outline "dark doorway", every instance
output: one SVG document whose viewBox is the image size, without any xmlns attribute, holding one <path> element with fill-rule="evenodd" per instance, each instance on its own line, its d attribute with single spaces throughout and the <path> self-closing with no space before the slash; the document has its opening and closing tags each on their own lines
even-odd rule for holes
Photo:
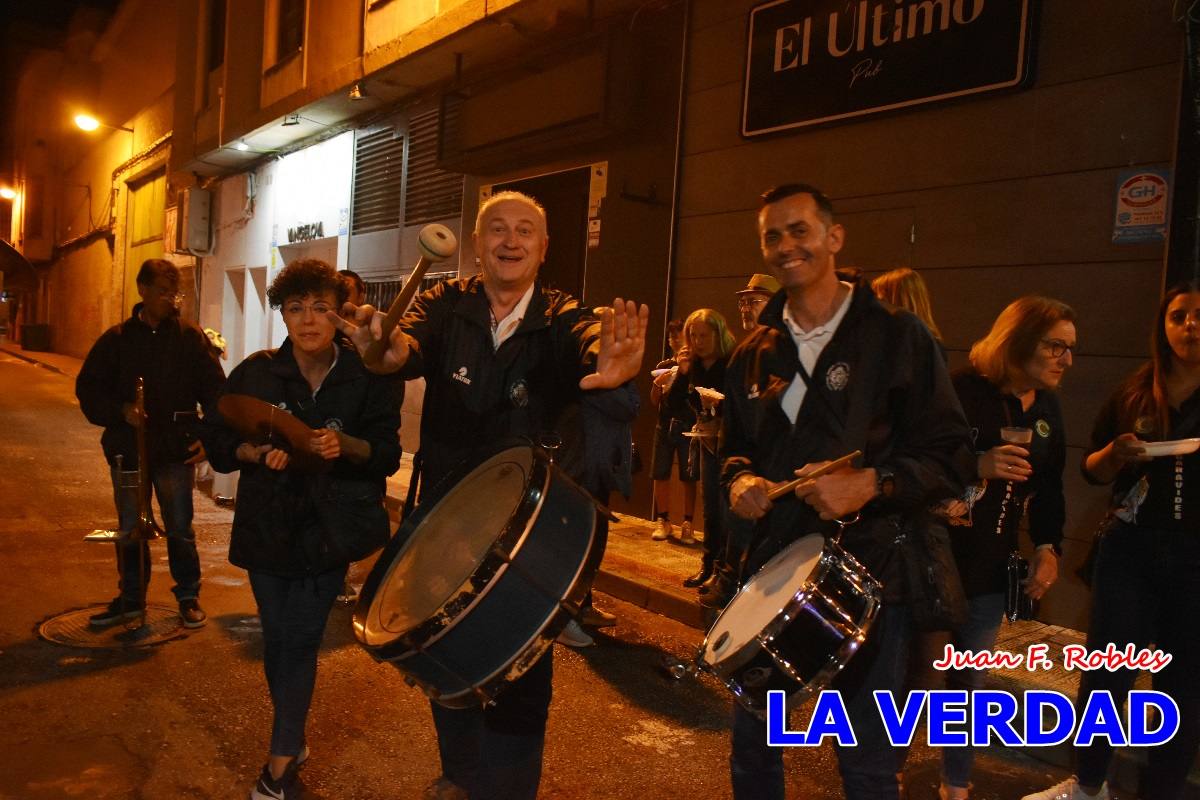
<svg viewBox="0 0 1200 800">
<path fill-rule="evenodd" d="M 543 284 L 568 293 L 584 302 L 589 190 L 591 171 L 589 167 L 575 169 L 497 184 L 492 187 L 493 193 L 506 190 L 520 191 L 538 200 L 546 210 L 549 241 L 547 256 L 539 274 Z"/>
</svg>

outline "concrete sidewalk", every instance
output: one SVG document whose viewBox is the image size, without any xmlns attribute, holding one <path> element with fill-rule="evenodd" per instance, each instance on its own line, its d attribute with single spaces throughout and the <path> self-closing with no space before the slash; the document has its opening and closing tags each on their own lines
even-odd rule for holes
<svg viewBox="0 0 1200 800">
<path fill-rule="evenodd" d="M 682 579 L 696 571 L 700 562 L 700 545 L 683 546 L 676 540 L 652 541 L 652 521 L 622 514 L 619 522 L 611 524 L 607 549 L 593 587 L 599 592 L 624 600 L 697 629 L 697 646 L 715 614 L 697 604 L 695 591 L 683 588 Z M 1079 631 L 1033 622 L 1003 624 L 995 649 L 1023 654 L 1031 643 L 1044 643 L 1050 646 L 1048 657 L 1060 666 L 1063 646 L 1084 643 L 1084 635 Z M 1021 697 L 1023 692 L 1034 689 L 1056 690 L 1073 699 L 1077 693 L 1080 672 L 1057 668 L 1045 671 L 1013 670 L 992 670 L 988 675 L 987 688 L 1003 689 Z M 0 351 L 74 379 L 78 374 L 82 360 L 60 354 L 26 351 L 0 338 Z M 1145 761 L 1144 748 L 1118 748 L 1114 774 L 1118 785 L 1135 787 L 1137 770 Z M 397 517 L 407 491 L 412 468 L 411 454 L 405 453 L 400 470 L 388 480 L 387 503 L 393 518 Z M 1055 766 L 1070 768 L 1072 747 L 1065 745 L 1056 747 L 1028 748 L 1024 752 Z M 1138 688 L 1149 688 L 1149 676 L 1143 672 L 1138 681 Z M 1200 787 L 1200 771 L 1193 770 L 1192 787 Z"/>
</svg>

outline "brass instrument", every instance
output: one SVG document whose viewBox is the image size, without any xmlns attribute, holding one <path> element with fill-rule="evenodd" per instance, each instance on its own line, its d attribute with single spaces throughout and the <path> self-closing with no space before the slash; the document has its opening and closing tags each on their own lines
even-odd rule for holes
<svg viewBox="0 0 1200 800">
<path fill-rule="evenodd" d="M 131 541 L 147 541 L 162 538 L 165 534 L 154 519 L 151 506 L 151 497 L 152 485 L 149 471 L 146 438 L 146 425 L 144 390 L 144 379 L 138 376 L 136 384 L 136 391 L 134 409 L 142 423 L 135 427 L 135 436 L 138 462 L 137 479 L 137 519 L 128 536 Z"/>
<path fill-rule="evenodd" d="M 154 519 L 151 504 L 152 483 L 150 478 L 146 440 L 145 417 L 145 398 L 144 379 L 138 376 L 136 384 L 134 409 L 142 424 L 135 427 L 135 437 L 138 465 L 136 472 L 122 470 L 123 460 L 122 455 L 117 455 L 117 470 L 120 482 L 120 489 L 133 488 L 137 491 L 137 517 L 132 528 L 127 534 L 117 531 L 96 529 L 84 537 L 85 541 L 104 542 L 126 539 L 133 542 L 146 541 L 162 538 L 165 534 Z M 136 475 L 136 482 L 125 483 L 126 475 Z"/>
</svg>

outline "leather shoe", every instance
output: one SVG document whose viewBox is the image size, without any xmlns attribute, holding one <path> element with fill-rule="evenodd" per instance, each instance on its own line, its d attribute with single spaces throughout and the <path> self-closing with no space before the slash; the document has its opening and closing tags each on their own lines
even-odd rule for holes
<svg viewBox="0 0 1200 800">
<path fill-rule="evenodd" d="M 183 627 L 191 629 L 198 628 L 204 626 L 207 619 L 207 615 L 200 606 L 198 602 L 195 598 L 190 598 L 179 601 L 179 614 L 182 619 Z"/>
<path fill-rule="evenodd" d="M 736 581 L 719 572 L 699 588 L 698 602 L 703 607 L 713 609 L 721 609 L 728 605 L 737 591 Z"/>
<path fill-rule="evenodd" d="M 711 563 L 704 563 L 696 574 L 683 580 L 683 586 L 687 588 L 695 588 L 699 586 L 709 579 L 713 573 L 713 568 Z"/>
</svg>

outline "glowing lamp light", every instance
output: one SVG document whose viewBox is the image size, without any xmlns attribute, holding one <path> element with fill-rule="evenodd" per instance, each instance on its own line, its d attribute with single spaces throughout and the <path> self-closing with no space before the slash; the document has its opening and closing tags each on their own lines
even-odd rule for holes
<svg viewBox="0 0 1200 800">
<path fill-rule="evenodd" d="M 96 131 L 100 126 L 100 122 L 95 118 L 86 114 L 79 114 L 74 117 L 75 124 L 81 129 L 85 131 Z"/>
<path fill-rule="evenodd" d="M 17 197 L 17 193 L 14 189 L 7 187 L 0 187 L 0 198 L 7 200 L 13 200 Z"/>
</svg>

